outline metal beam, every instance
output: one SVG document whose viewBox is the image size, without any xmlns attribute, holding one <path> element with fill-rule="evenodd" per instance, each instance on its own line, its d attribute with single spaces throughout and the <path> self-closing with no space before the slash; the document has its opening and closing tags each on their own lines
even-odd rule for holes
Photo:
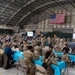
<svg viewBox="0 0 75 75">
<path fill-rule="evenodd" d="M 29 2 L 26 4 L 21 8 L 16 11 L 18 12 L 16 12 L 11 16 L 6 24 L 7 25 L 14 16 L 20 11 L 22 11 L 20 10 L 33 2 Z M 34 0 L 34 1 L 35 1 L 36 0 Z"/>
<path fill-rule="evenodd" d="M 69 10 L 61 4 L 59 3 L 55 0 L 57 4 L 65 9 L 72 14 L 75 14 L 75 13 Z M 70 0 L 72 1 L 74 0 Z"/>
<path fill-rule="evenodd" d="M 72 6 L 75 8 L 75 6 L 70 2 L 72 1 L 67 0 L 71 5 Z"/>
<path fill-rule="evenodd" d="M 34 9 L 30 12 L 29 12 L 22 17 L 18 22 L 16 25 L 16 26 L 26 17 L 30 14 L 38 9 L 47 5 L 49 5 L 55 3 L 56 1 L 51 1 L 53 2 L 49 2 L 38 7 Z M 58 1 L 57 2 L 61 2 L 62 1 Z M 67 0 L 62 0 L 65 1 Z"/>
<path fill-rule="evenodd" d="M 11 17 L 6 24 L 7 26 L 13 17 L 14 18 L 15 15 L 22 10 L 22 8 L 20 9 L 11 16 Z M 38 7 L 40 3 L 36 2 L 36 0 L 32 1 L 34 2 L 35 1 L 36 6 L 38 3 Z M 33 2 L 28 2 L 28 5 L 29 5 Z M 27 6 L 27 5 L 24 5 L 23 9 L 24 8 Z M 35 8 L 32 6 L 30 7 L 28 8 Z M 34 5 L 34 4 L 33 3 L 33 5 Z M 26 14 L 27 14 L 27 13 L 26 12 Z"/>
<path fill-rule="evenodd" d="M 10 0 L 12 1 L 8 4 L 6 6 L 0 13 L 0 16 L 4 11 L 10 4 L 10 3 L 14 2 L 14 0 Z"/>
</svg>

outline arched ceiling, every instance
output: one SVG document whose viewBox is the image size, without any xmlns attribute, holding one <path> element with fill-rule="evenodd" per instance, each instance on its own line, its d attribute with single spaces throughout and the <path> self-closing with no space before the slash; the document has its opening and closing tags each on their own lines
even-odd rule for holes
<svg viewBox="0 0 75 75">
<path fill-rule="evenodd" d="M 69 3 L 74 7 L 75 7 L 72 3 L 75 3 L 75 0 L 0 0 L 0 24 L 3 25 L 12 25 L 16 26 L 14 25 L 19 26 L 17 25 L 21 26 L 22 24 L 22 26 L 26 24 L 30 19 L 31 17 L 37 14 L 39 14 L 48 8 L 49 8 L 59 5 L 63 5 Z"/>
</svg>

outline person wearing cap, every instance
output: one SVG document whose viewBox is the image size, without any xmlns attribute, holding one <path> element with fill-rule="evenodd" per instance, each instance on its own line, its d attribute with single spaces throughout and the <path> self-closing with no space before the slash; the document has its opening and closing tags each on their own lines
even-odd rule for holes
<svg viewBox="0 0 75 75">
<path fill-rule="evenodd" d="M 52 50 L 53 50 L 53 46 L 51 45 L 49 45 L 49 51 L 51 54 L 51 56 L 55 57 L 55 55 Z"/>
<path fill-rule="evenodd" d="M 23 41 L 23 47 L 22 48 L 24 52 L 27 48 L 28 44 L 26 39 L 24 40 Z"/>
<path fill-rule="evenodd" d="M 42 56 L 42 50 L 40 46 L 36 45 L 34 48 L 34 50 L 38 52 L 40 56 L 41 54 Z"/>
<path fill-rule="evenodd" d="M 49 45 L 51 42 L 51 38 L 49 37 L 47 38 Z"/>
<path fill-rule="evenodd" d="M 36 40 L 34 39 L 33 38 L 31 43 L 34 48 L 36 44 Z"/>
<path fill-rule="evenodd" d="M 54 74 L 54 70 L 51 68 L 50 67 L 51 63 L 52 64 L 58 65 L 57 64 L 55 60 L 55 56 L 52 51 L 53 48 L 50 44 L 49 46 L 49 50 L 45 53 L 45 57 L 44 55 L 42 61 L 43 62 L 42 66 L 46 69 L 48 75 L 53 75 Z M 44 65 L 45 64 L 47 65 Z"/>
<path fill-rule="evenodd" d="M 23 42 L 24 41 L 20 42 L 19 50 L 22 51 L 23 51 L 23 46 L 24 48 Z"/>
<path fill-rule="evenodd" d="M 32 46 L 30 44 L 28 47 L 28 50 L 24 51 L 24 60 L 26 64 L 27 68 L 27 75 L 35 75 L 36 69 L 35 65 L 33 61 L 34 55 L 34 51 Z"/>
<path fill-rule="evenodd" d="M 57 52 L 61 52 L 61 51 L 60 47 L 56 44 L 54 48 L 55 51 Z"/>
<path fill-rule="evenodd" d="M 34 59 L 37 60 L 39 59 L 39 55 L 38 51 L 34 50 Z"/>
<path fill-rule="evenodd" d="M 27 50 L 25 50 L 23 56 L 24 54 L 24 58 L 26 58 L 27 56 L 27 58 L 31 57 L 32 58 L 34 54 L 34 51 L 32 46 L 30 45 L 28 45 L 27 48 Z M 28 53 L 29 53 L 29 54 L 28 55 Z"/>
<path fill-rule="evenodd" d="M 69 53 L 70 49 L 69 49 L 67 44 L 65 44 L 65 48 L 64 46 L 63 51 L 65 49 L 67 53 Z"/>
<path fill-rule="evenodd" d="M 61 60 L 65 61 L 67 64 L 70 60 L 69 59 L 69 56 L 68 56 L 66 48 L 64 48 L 63 51 L 63 55 L 61 56 Z"/>
<path fill-rule="evenodd" d="M 42 36 L 41 41 L 41 47 L 44 47 L 45 45 L 45 38 L 46 37 Z"/>
</svg>

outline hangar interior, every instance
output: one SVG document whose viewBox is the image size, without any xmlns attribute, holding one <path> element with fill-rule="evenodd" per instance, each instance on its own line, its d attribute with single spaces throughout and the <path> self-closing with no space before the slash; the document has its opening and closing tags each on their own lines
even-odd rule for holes
<svg viewBox="0 0 75 75">
<path fill-rule="evenodd" d="M 27 31 L 31 31 L 33 30 L 45 32 L 60 31 L 64 31 L 68 33 L 68 32 L 72 33 L 74 32 L 75 24 L 75 0 L 0 0 L 0 28 L 3 29 L 10 29 L 16 31 L 14 32 L 18 32 L 18 30 L 21 32 Z M 53 13 L 64 13 L 65 15 L 65 22 L 62 24 L 50 24 L 50 14 L 52 14 Z"/>
</svg>

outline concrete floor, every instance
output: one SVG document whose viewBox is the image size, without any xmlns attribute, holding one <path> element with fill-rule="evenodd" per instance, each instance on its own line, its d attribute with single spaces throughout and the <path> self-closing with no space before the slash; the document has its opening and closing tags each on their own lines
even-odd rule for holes
<svg viewBox="0 0 75 75">
<path fill-rule="evenodd" d="M 13 67 L 13 68 L 5 70 L 4 68 L 0 68 L 0 75 L 17 75 L 17 71 L 16 67 Z M 68 72 L 69 70 L 69 74 L 68 75 L 75 75 L 75 67 L 71 68 L 69 68 Z M 19 75 L 22 75 L 21 71 L 20 73 L 19 71 Z M 68 74 L 64 74 L 66 75 Z"/>
</svg>

